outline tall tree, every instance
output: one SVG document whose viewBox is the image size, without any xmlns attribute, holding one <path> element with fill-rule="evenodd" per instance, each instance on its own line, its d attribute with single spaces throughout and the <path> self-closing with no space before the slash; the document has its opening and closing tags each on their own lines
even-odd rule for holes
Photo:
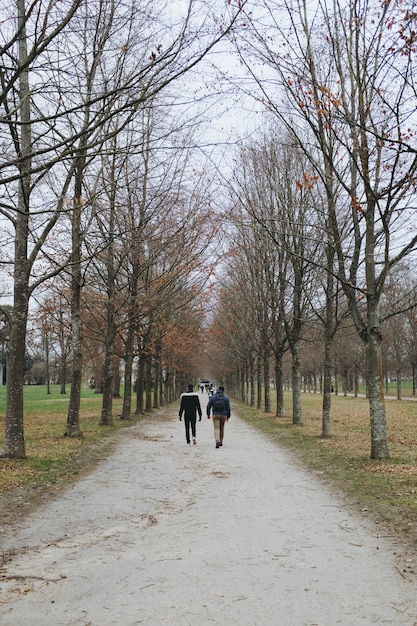
<svg viewBox="0 0 417 626">
<path fill-rule="evenodd" d="M 279 8 L 273 1 L 265 0 L 261 4 L 267 11 L 275 37 L 270 38 L 251 15 L 253 39 L 245 41 L 275 74 L 274 93 L 270 88 L 274 81 L 263 82 L 251 71 L 269 107 L 287 127 L 312 162 L 325 187 L 329 200 L 327 225 L 330 231 L 337 259 L 337 276 L 343 287 L 356 328 L 366 348 L 371 435 L 371 459 L 382 459 L 389 456 L 382 374 L 381 351 L 382 340 L 380 302 L 387 277 L 392 268 L 416 248 L 417 236 L 408 226 L 412 215 L 411 202 L 416 182 L 417 162 L 413 145 L 414 125 L 410 120 L 409 112 L 416 95 L 411 78 L 415 64 L 415 52 L 411 42 L 416 17 L 400 2 L 333 3 L 319 2 L 313 12 L 306 0 L 282 3 Z M 343 195 L 334 203 L 329 177 L 343 188 Z M 249 63 L 247 53 L 242 61 Z M 363 299 L 367 307 L 360 306 Z"/>
<path fill-rule="evenodd" d="M 262 248 L 255 248 L 259 256 L 258 276 L 263 276 L 266 296 L 262 299 L 268 302 L 274 324 L 273 331 L 269 320 L 269 333 L 275 340 L 275 355 L 281 360 L 286 342 L 291 350 L 293 366 L 293 424 L 301 424 L 301 379 L 300 346 L 304 325 L 311 310 L 312 290 L 315 283 L 315 266 L 322 254 L 321 240 L 316 235 L 313 188 L 314 176 L 309 176 L 306 161 L 301 152 L 290 143 L 285 144 L 285 137 L 271 135 L 250 146 L 244 151 L 235 175 L 235 195 L 243 210 L 248 213 L 256 230 L 260 232 L 263 242 Z M 280 366 L 278 360 L 277 365 L 279 373 Z"/>
<path fill-rule="evenodd" d="M 31 294 L 36 287 L 39 281 L 30 282 L 31 272 L 40 250 L 56 222 L 63 203 L 59 202 L 59 209 L 38 231 L 35 244 L 29 248 L 29 237 L 34 235 L 35 230 L 32 217 L 31 202 L 34 186 L 32 172 L 38 168 L 34 155 L 34 148 L 32 92 L 30 81 L 30 70 L 34 60 L 50 42 L 56 38 L 70 20 L 81 2 L 71 3 L 67 14 L 62 16 L 60 23 L 49 29 L 48 19 L 52 17 L 53 10 L 47 12 L 41 25 L 37 40 L 33 43 L 28 28 L 30 20 L 37 18 L 37 13 L 41 10 L 36 1 L 27 12 L 25 0 L 17 0 L 17 25 L 15 31 L 4 45 L 2 54 L 8 56 L 12 50 L 16 50 L 16 56 L 10 55 L 15 60 L 12 72 L 2 71 L 1 75 L 3 91 L 1 101 L 4 113 L 4 124 L 10 131 L 9 145 L 14 147 L 15 153 L 14 160 L 3 168 L 6 174 L 2 179 L 17 180 L 17 204 L 13 207 L 13 195 L 6 192 L 2 196 L 12 199 L 4 204 L 3 215 L 12 222 L 15 232 L 14 240 L 13 307 L 9 313 L 10 333 L 7 352 L 7 398 L 5 440 L 2 456 L 13 458 L 25 458 L 25 450 L 23 411 L 23 376 L 29 301 Z M 5 63 L 3 67 L 10 67 L 10 63 Z M 70 183 L 67 178 L 66 187 Z"/>
<path fill-rule="evenodd" d="M 0 53 L 2 57 L 0 76 L 2 82 L 0 131 L 5 150 L 0 162 L 2 213 L 12 226 L 15 251 L 12 262 L 14 267 L 14 301 L 10 316 L 10 337 L 8 343 L 8 394 L 5 443 L 2 455 L 11 458 L 23 458 L 25 454 L 23 419 L 23 383 L 22 372 L 29 300 L 32 293 L 46 277 L 58 273 L 66 263 L 53 257 L 50 249 L 58 244 L 50 235 L 66 212 L 71 211 L 73 240 L 71 258 L 72 284 L 72 333 L 74 366 L 66 433 L 71 436 L 79 434 L 79 406 L 82 334 L 79 293 L 82 287 L 82 241 L 85 234 L 85 211 L 94 207 L 91 198 L 84 198 L 88 166 L 101 150 L 109 133 L 109 119 L 124 116 L 117 130 L 122 129 L 133 117 L 141 104 L 151 99 L 196 65 L 233 26 L 242 9 L 224 2 L 222 17 L 224 28 L 219 30 L 210 9 L 201 13 L 201 4 L 191 0 L 179 17 L 163 11 L 158 15 L 149 3 L 138 8 L 136 2 L 120 0 L 74 0 L 64 3 L 18 0 L 9 11 L 11 19 L 2 21 Z M 72 203 L 68 204 L 68 190 L 72 184 Z M 45 273 L 41 261 L 49 265 Z M 63 248 L 67 248 L 68 240 L 63 239 Z"/>
</svg>

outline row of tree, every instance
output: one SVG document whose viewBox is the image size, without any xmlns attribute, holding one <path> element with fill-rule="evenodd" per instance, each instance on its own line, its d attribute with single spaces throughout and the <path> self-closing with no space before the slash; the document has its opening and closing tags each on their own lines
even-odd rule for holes
<svg viewBox="0 0 417 626">
<path fill-rule="evenodd" d="M 194 0 L 171 7 L 164 2 L 127 0 L 69 0 L 53 2 L 17 0 L 3 7 L 0 52 L 1 60 L 0 139 L 2 148 L 0 160 L 1 268 L 9 273 L 13 301 L 2 306 L 4 325 L 2 334 L 7 340 L 7 397 L 5 439 L 2 455 L 9 458 L 25 457 L 23 398 L 23 378 L 29 311 L 35 298 L 61 324 L 69 313 L 70 340 L 71 364 L 71 384 L 66 435 L 79 435 L 79 415 L 83 368 L 84 334 L 99 335 L 105 349 L 102 424 L 111 420 L 113 361 L 121 340 L 127 375 L 137 348 L 157 355 L 168 342 L 172 354 L 181 338 L 166 340 L 186 327 L 190 334 L 198 322 L 189 313 L 206 272 L 195 272 L 206 264 L 202 227 L 208 210 L 205 177 L 192 172 L 190 156 L 193 143 L 184 78 L 232 28 L 242 9 L 230 2 L 206 3 Z"/>
<path fill-rule="evenodd" d="M 278 411 L 282 412 L 282 361 L 284 352 L 289 349 L 292 359 L 293 422 L 301 423 L 300 391 L 301 387 L 300 345 L 309 337 L 313 316 L 322 322 L 323 368 L 323 435 L 331 434 L 331 392 L 333 383 L 335 339 L 340 324 L 348 315 L 365 350 L 367 393 L 370 401 L 371 459 L 382 459 L 389 456 L 383 382 L 383 324 L 397 314 L 415 308 L 417 147 L 415 142 L 417 97 L 415 80 L 417 13 L 408 2 L 371 0 L 362 2 L 292 0 L 278 3 L 269 0 L 252 3 L 246 30 L 237 32 L 234 41 L 244 66 L 258 88 L 253 95 L 269 109 L 273 121 L 262 137 L 244 146 L 229 186 L 236 236 L 229 261 L 225 266 L 228 308 L 219 310 L 214 326 L 224 328 L 226 349 L 245 358 L 237 362 L 248 374 L 250 382 L 263 376 L 265 393 L 269 390 L 269 363 L 273 353 L 278 395 Z M 415 316 L 407 331 L 415 337 Z"/>
<path fill-rule="evenodd" d="M 230 350 L 228 342 L 215 369 L 207 360 L 204 297 L 199 289 L 197 298 L 190 298 L 191 308 L 183 300 L 184 294 L 191 295 L 188 289 L 181 289 L 177 305 L 181 313 L 179 325 L 169 324 L 167 319 L 163 320 L 156 334 L 160 339 L 145 348 L 143 337 L 146 333 L 138 334 L 135 340 L 135 375 L 140 374 L 136 384 L 136 413 L 141 413 L 169 402 L 198 374 L 216 371 L 217 375 L 231 383 L 236 397 L 267 410 L 271 407 L 271 389 L 275 387 L 275 359 L 269 358 L 270 384 L 263 391 L 264 377 L 256 374 L 260 354 L 259 341 L 254 342 L 253 359 L 249 358 L 251 351 L 243 342 L 237 353 Z M 50 383 L 61 383 L 61 393 L 66 394 L 66 384 L 71 371 L 70 326 L 68 303 L 64 296 L 68 289 L 65 285 L 61 285 L 55 297 L 46 298 L 31 320 L 25 367 L 25 385 L 45 385 L 50 394 Z M 383 337 L 383 369 L 386 394 L 394 393 L 399 400 L 403 397 L 403 381 L 410 385 L 413 397 L 417 394 L 417 334 L 416 311 L 412 309 L 391 317 L 382 323 Z M 364 342 L 359 342 L 345 305 L 345 316 L 341 319 L 334 338 L 333 387 L 335 393 L 352 393 L 357 395 L 366 381 Z M 84 326 L 84 378 L 97 393 L 103 393 L 105 354 L 105 309 L 97 294 L 90 293 L 85 303 Z M 300 365 L 303 391 L 323 392 L 323 362 L 324 356 L 323 327 L 319 308 L 306 318 L 300 349 Z M 130 376 L 125 376 L 125 347 L 123 325 L 119 325 L 114 354 L 113 397 L 121 397 L 121 382 L 131 384 Z M 383 309 L 388 311 L 398 299 L 399 291 L 408 289 L 399 276 L 390 279 L 383 296 L 391 302 Z M 242 328 L 235 318 L 228 333 L 223 321 L 209 336 L 211 346 L 219 336 L 221 343 Z M 288 348 L 284 346 L 282 365 L 283 388 L 292 388 L 291 359 Z M 247 301 L 254 293 L 244 295 L 238 292 L 235 297 L 241 299 L 238 310 L 254 311 L 257 307 L 257 299 L 247 309 Z M 128 420 L 130 407 L 126 398 L 120 418 Z M 266 346 L 274 355 L 271 328 L 266 334 L 270 339 Z M 284 415 L 284 405 L 276 402 L 276 416 Z M 161 347 L 158 359 L 151 346 L 156 343 Z M 250 362 L 256 363 L 255 371 L 248 375 Z M 258 272 L 262 273 L 262 260 L 258 257 Z M 228 293 L 237 286 L 230 280 Z M 145 408 L 143 402 L 143 390 L 147 391 Z M 149 353 L 152 368 L 146 367 Z M 392 387 L 394 381 L 397 389 L 393 392 Z M 217 291 L 210 288 L 210 296 Z M 159 362 L 164 361 L 160 373 Z M 5 365 L 3 352 L 1 364 Z"/>
</svg>

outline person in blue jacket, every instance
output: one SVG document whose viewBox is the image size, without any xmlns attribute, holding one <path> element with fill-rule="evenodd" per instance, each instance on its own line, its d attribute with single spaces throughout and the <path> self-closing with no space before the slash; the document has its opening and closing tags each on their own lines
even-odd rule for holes
<svg viewBox="0 0 417 626">
<path fill-rule="evenodd" d="M 229 398 L 224 392 L 224 386 L 219 386 L 218 390 L 210 398 L 207 405 L 207 416 L 210 420 L 210 412 L 212 413 L 214 432 L 214 436 L 216 444 L 216 448 L 223 446 L 224 428 L 225 422 L 229 420 L 231 415 L 231 407 Z"/>
<path fill-rule="evenodd" d="M 181 394 L 181 402 L 179 412 L 179 420 L 182 420 L 183 413 L 184 415 L 185 430 L 187 445 L 190 445 L 190 427 L 192 436 L 193 444 L 197 445 L 196 436 L 196 426 L 197 412 L 199 416 L 199 422 L 202 418 L 202 411 L 198 394 L 193 392 L 193 385 L 189 384 L 187 388 L 187 392 Z"/>
</svg>

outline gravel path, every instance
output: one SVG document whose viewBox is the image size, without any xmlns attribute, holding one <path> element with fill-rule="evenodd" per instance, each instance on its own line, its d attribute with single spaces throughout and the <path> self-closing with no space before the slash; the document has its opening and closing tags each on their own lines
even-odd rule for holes
<svg viewBox="0 0 417 626">
<path fill-rule="evenodd" d="M 198 445 L 188 447 L 175 408 L 169 415 L 161 413 L 120 433 L 120 445 L 94 471 L 27 519 L 25 523 L 2 534 L 2 553 L 12 553 L 0 572 L 0 625 L 5 626 L 111 626 L 157 625 L 184 626 L 225 625 L 254 626 L 348 626 L 376 624 L 413 626 L 417 624 L 417 582 L 405 554 L 387 538 L 378 536 L 378 526 L 350 511 L 318 478 L 305 471 L 289 454 L 234 415 L 226 427 L 224 448 L 215 449 L 211 422 L 204 418 L 197 426 Z"/>
</svg>

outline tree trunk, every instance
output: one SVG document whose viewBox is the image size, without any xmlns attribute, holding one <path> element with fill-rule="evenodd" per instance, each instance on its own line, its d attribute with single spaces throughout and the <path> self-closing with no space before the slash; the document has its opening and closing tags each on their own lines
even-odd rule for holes
<svg viewBox="0 0 417 626">
<path fill-rule="evenodd" d="M 282 366 L 283 356 L 282 352 L 277 352 L 275 355 L 275 370 L 276 392 L 276 417 L 284 417 L 285 415 L 284 397 L 283 384 L 283 371 Z"/>
<path fill-rule="evenodd" d="M 240 398 L 242 402 L 245 402 L 245 369 L 242 367 L 240 371 Z"/>
<path fill-rule="evenodd" d="M 250 406 L 253 407 L 255 406 L 256 397 L 255 390 L 255 378 L 254 365 L 255 367 L 253 354 L 251 352 L 249 359 L 249 365 L 250 393 Z"/>
<path fill-rule="evenodd" d="M 125 420 L 129 420 L 131 417 L 132 393 L 133 363 L 134 353 L 133 355 L 134 329 L 133 327 L 128 329 L 125 345 L 124 372 L 124 388 L 123 405 L 121 419 Z"/>
<path fill-rule="evenodd" d="M 60 357 L 60 392 L 62 396 L 66 394 L 67 364 L 67 356 L 65 336 L 65 328 L 63 318 L 63 312 L 60 308 L 59 313 L 59 324 L 58 329 L 59 335 Z"/>
<path fill-rule="evenodd" d="M 402 399 L 402 377 L 401 370 L 398 369 L 397 372 L 397 385 L 396 383 L 397 389 L 397 399 L 400 400 Z"/>
<path fill-rule="evenodd" d="M 60 394 L 62 395 L 66 395 L 66 378 L 67 374 L 66 363 L 66 358 L 62 359 L 61 358 L 60 375 Z"/>
<path fill-rule="evenodd" d="M 159 395 L 161 372 L 161 368 L 160 364 L 161 356 L 161 346 L 159 340 L 156 343 L 156 353 L 154 363 L 154 373 L 153 396 L 153 400 L 152 407 L 156 410 L 159 406 Z"/>
<path fill-rule="evenodd" d="M 20 121 L 20 144 L 18 148 L 21 160 L 19 167 L 20 178 L 18 193 L 18 208 L 15 219 L 14 288 L 10 335 L 7 350 L 7 382 L 6 417 L 4 447 L 1 456 L 8 458 L 25 459 L 23 399 L 23 376 L 27 326 L 29 293 L 29 262 L 27 258 L 27 248 L 29 228 L 29 208 L 31 185 L 31 104 L 29 78 L 27 59 L 27 43 L 25 23 L 25 0 L 17 0 L 18 16 L 18 49 L 20 70 L 19 81 Z"/>
<path fill-rule="evenodd" d="M 114 335 L 111 328 L 108 327 L 106 333 L 106 339 L 105 344 L 106 348 L 105 352 L 105 356 L 103 380 L 103 392 L 101 416 L 99 423 L 100 426 L 112 425 L 112 412 L 113 390 L 113 372 L 114 350 Z M 111 316 L 110 311 L 107 315 Z"/>
<path fill-rule="evenodd" d="M 267 349 L 264 353 L 263 364 L 264 393 L 264 410 L 266 413 L 270 413 L 272 409 L 271 406 L 270 380 L 270 375 L 269 352 Z"/>
<path fill-rule="evenodd" d="M 342 380 L 342 386 L 343 396 L 347 398 L 348 392 L 348 368 L 345 364 L 342 368 L 341 376 Z"/>
<path fill-rule="evenodd" d="M 153 393 L 152 408 L 154 409 L 158 409 L 159 405 L 158 397 L 159 395 L 159 365 L 157 361 L 154 366 L 154 378 Z"/>
<path fill-rule="evenodd" d="M 322 414 L 322 437 L 330 437 L 332 433 L 331 398 L 332 388 L 333 360 L 334 343 L 333 342 L 333 334 L 331 329 L 325 328 L 325 335 L 324 358 L 324 374 L 323 391 Z"/>
<path fill-rule="evenodd" d="M 354 396 L 357 398 L 359 395 L 359 374 L 357 365 L 355 365 L 354 376 Z"/>
<path fill-rule="evenodd" d="M 125 386 L 123 402 L 122 419 L 129 420 L 131 417 L 132 391 L 133 370 L 134 350 L 134 344 L 137 328 L 136 309 L 137 305 L 136 301 L 137 295 L 138 277 L 139 271 L 137 262 L 133 267 L 132 273 L 129 279 L 129 293 L 128 323 L 127 334 L 125 344 Z"/>
<path fill-rule="evenodd" d="M 150 354 L 146 355 L 145 376 L 145 413 L 152 413 L 152 358 Z"/>
<path fill-rule="evenodd" d="M 120 399 L 121 397 L 120 387 L 121 383 L 120 370 L 120 360 L 119 356 L 115 356 L 113 360 L 113 398 L 117 398 Z"/>
<path fill-rule="evenodd" d="M 159 403 L 158 405 L 162 407 L 165 404 L 164 399 L 164 382 L 162 372 L 162 366 L 160 365 L 159 385 Z"/>
<path fill-rule="evenodd" d="M 367 391 L 369 400 L 370 412 L 371 438 L 371 459 L 379 460 L 389 458 L 386 425 L 386 416 L 383 389 L 381 347 L 381 336 L 379 332 L 374 332 L 369 334 L 369 339 L 366 348 L 367 378 Z"/>
<path fill-rule="evenodd" d="M 301 374 L 299 354 L 299 349 L 298 340 L 291 345 L 292 361 L 292 384 L 293 388 L 292 392 L 293 404 L 293 414 L 292 423 L 295 425 L 302 425 L 301 397 Z"/>
<path fill-rule="evenodd" d="M 81 212 L 82 208 L 81 189 L 81 180 L 80 175 L 77 175 L 73 210 L 72 225 L 72 265 L 71 288 L 71 313 L 72 347 L 73 362 L 72 371 L 70 397 L 65 436 L 73 437 L 77 437 L 81 435 L 79 418 L 81 397 L 82 379 L 83 355 L 83 326 L 81 316 L 81 291 L 82 287 L 81 262 Z"/>
<path fill-rule="evenodd" d="M 109 370 L 109 362 L 110 357 L 106 356 L 104 367 L 103 387 L 103 391 L 102 406 L 101 415 L 99 423 L 100 426 L 104 426 L 111 425 L 112 421 L 112 410 L 113 388 L 113 370 L 111 365 Z"/>
<path fill-rule="evenodd" d="M 138 371 L 137 380 L 136 401 L 136 405 L 135 414 L 144 414 L 144 404 L 143 400 L 144 390 L 145 363 L 145 357 L 142 351 L 139 356 Z"/>
<path fill-rule="evenodd" d="M 47 395 L 51 395 L 50 378 L 51 380 L 50 373 L 50 365 L 49 344 L 49 336 L 47 331 L 44 339 L 45 343 L 45 357 L 46 377 Z"/>
<path fill-rule="evenodd" d="M 169 404 L 171 400 L 172 390 L 171 392 L 172 384 L 172 374 L 170 368 L 166 369 L 165 377 L 164 398 L 164 404 Z"/>
<path fill-rule="evenodd" d="M 25 459 L 24 423 L 23 410 L 23 380 L 25 345 L 27 320 L 27 300 L 20 291 L 18 295 L 15 289 L 13 318 L 7 350 L 7 388 L 6 411 L 6 423 L 4 445 L 1 457 L 20 459 Z M 19 285 L 19 281 L 14 284 Z"/>
<path fill-rule="evenodd" d="M 259 355 L 258 353 L 257 360 L 257 410 L 261 409 L 262 405 L 262 365 L 261 360 Z"/>
<path fill-rule="evenodd" d="M 103 394 L 101 416 L 99 423 L 100 426 L 106 426 L 112 424 L 113 417 L 112 412 L 113 398 L 115 339 L 116 334 L 115 309 L 114 301 L 115 295 L 114 243 L 114 183 L 112 179 L 112 185 L 110 203 L 108 233 L 108 240 L 106 260 L 106 318 L 105 341 L 105 354 L 103 378 Z"/>
<path fill-rule="evenodd" d="M 239 398 L 240 394 L 240 369 L 236 367 L 233 384 L 236 392 L 235 395 L 236 398 Z"/>
</svg>

